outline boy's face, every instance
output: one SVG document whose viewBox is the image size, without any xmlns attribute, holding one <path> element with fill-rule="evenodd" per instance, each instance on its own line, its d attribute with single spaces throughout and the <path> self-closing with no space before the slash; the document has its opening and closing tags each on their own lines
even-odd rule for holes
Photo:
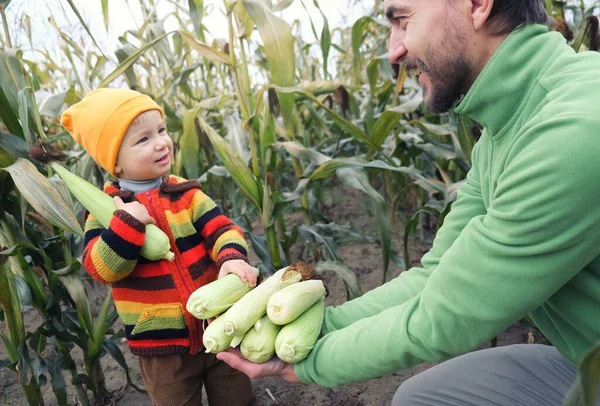
<svg viewBox="0 0 600 406">
<path fill-rule="evenodd" d="M 130 180 L 146 180 L 158 178 L 169 173 L 172 159 L 173 143 L 166 131 L 165 123 L 158 111 L 145 112 L 143 117 L 138 117 L 130 126 L 122 142 L 118 153 L 115 171 L 118 177 Z"/>
</svg>

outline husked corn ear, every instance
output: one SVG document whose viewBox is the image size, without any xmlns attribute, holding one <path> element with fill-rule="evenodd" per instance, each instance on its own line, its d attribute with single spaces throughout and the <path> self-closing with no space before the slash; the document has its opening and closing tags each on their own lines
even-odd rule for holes
<svg viewBox="0 0 600 406">
<path fill-rule="evenodd" d="M 219 317 L 212 321 L 205 330 L 203 336 L 203 343 L 206 349 L 207 354 L 208 352 L 216 354 L 216 353 L 227 350 L 230 347 L 233 336 L 225 335 L 224 329 L 224 325 L 225 321 L 223 317 Z"/>
<path fill-rule="evenodd" d="M 199 319 L 207 319 L 222 313 L 229 308 L 242 297 L 252 288 L 236 274 L 229 274 L 222 278 L 216 280 L 197 289 L 189 298 L 186 307 L 189 312 L 195 317 Z M 255 270 L 258 274 L 256 267 Z"/>
<path fill-rule="evenodd" d="M 307 280 L 288 286 L 273 294 L 269 300 L 267 308 L 267 315 L 272 322 L 279 325 L 287 324 L 293 321 L 320 299 L 324 297 L 326 292 L 322 280 Z"/>
<path fill-rule="evenodd" d="M 296 363 L 306 358 L 316 342 L 320 333 L 324 316 L 324 299 L 322 298 L 296 319 L 290 323 L 282 327 L 275 340 L 275 350 L 278 357 L 282 360 L 289 363 Z"/>
<path fill-rule="evenodd" d="M 225 332 L 232 336 L 240 336 L 246 333 L 261 317 L 265 315 L 268 301 L 272 294 L 291 284 L 299 282 L 302 278 L 302 274 L 298 271 L 292 270 L 288 272 L 288 267 L 281 269 L 248 292 L 221 316 L 226 320 L 225 325 Z"/>
<path fill-rule="evenodd" d="M 103 227 L 108 228 L 114 212 L 117 208 L 112 197 L 85 180 L 69 171 L 57 162 L 53 162 L 51 166 L 62 179 L 70 191 L 81 204 L 101 223 Z M 153 224 L 146 224 L 146 229 L 144 243 L 140 253 L 143 257 L 154 261 L 162 259 L 166 259 L 170 261 L 174 260 L 174 254 L 171 250 L 169 237 L 161 230 Z"/>
<path fill-rule="evenodd" d="M 249 360 L 256 363 L 263 363 L 271 359 L 275 352 L 275 340 L 277 335 L 281 328 L 281 326 L 272 323 L 267 316 L 263 316 L 244 336 L 240 346 L 240 349 L 244 357 Z"/>
</svg>

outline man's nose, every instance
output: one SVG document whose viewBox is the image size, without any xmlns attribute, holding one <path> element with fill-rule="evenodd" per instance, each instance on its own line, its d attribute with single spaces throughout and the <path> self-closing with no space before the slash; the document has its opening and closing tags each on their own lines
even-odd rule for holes
<svg viewBox="0 0 600 406">
<path fill-rule="evenodd" d="M 392 32 L 389 49 L 388 56 L 389 59 L 392 64 L 396 64 L 401 62 L 406 55 L 407 54 L 407 50 L 404 44 L 403 38 L 403 34 L 399 32 Z"/>
</svg>

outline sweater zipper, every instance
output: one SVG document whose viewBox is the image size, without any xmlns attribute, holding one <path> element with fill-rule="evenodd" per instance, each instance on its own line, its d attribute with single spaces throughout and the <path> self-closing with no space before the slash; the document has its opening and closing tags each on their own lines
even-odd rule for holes
<svg viewBox="0 0 600 406">
<path fill-rule="evenodd" d="M 195 317 L 190 324 L 188 323 L 189 334 L 190 338 L 190 353 L 195 354 L 198 350 L 198 346 L 196 338 L 196 334 Z M 175 268 L 184 288 L 188 298 L 192 293 L 192 292 L 187 284 L 181 271 L 179 267 L 175 263 Z M 156 220 L 158 218 L 154 207 L 153 202 L 150 191 L 146 191 L 146 196 L 153 216 Z"/>
</svg>

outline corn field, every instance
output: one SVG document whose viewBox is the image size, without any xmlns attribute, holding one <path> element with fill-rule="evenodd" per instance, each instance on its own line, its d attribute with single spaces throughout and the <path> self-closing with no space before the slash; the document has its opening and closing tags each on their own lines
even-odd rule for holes
<svg viewBox="0 0 600 406">
<path fill-rule="evenodd" d="M 1 340 L 9 359 L 0 359 L 0 367 L 14 372 L 29 405 L 68 404 L 67 386 L 73 385 L 80 405 L 110 403 L 111 393 L 106 389 L 101 362 L 108 354 L 126 371 L 128 383 L 143 391 L 143 386 L 129 375 L 129 368 L 118 345 L 125 332 L 117 327 L 110 289 L 99 311 L 93 313 L 87 293 L 95 284 L 81 266 L 83 209 L 52 169 L 30 157 L 29 150 L 40 142 L 51 144 L 66 155 L 63 166 L 100 187 L 109 179 L 58 122 L 62 111 L 98 87 L 127 87 L 152 96 L 164 109 L 168 129 L 176 148 L 172 174 L 200 181 L 206 191 L 242 229 L 260 261 L 257 265 L 265 276 L 300 259 L 312 263 L 319 273 L 333 273 L 343 281 L 349 299 L 363 294 L 357 278 L 339 251 L 339 246 L 354 240 L 370 241 L 381 247 L 380 280 L 385 283 L 391 263 L 403 268 L 411 264 L 408 247 L 430 227 L 440 227 L 470 166 L 470 154 L 480 131 L 476 123 L 453 114 L 432 114 L 424 107 L 420 86 L 412 75 L 387 60 L 388 25 L 384 21 L 381 2 L 375 1 L 372 9 L 347 27 L 331 27 L 324 12 L 303 15 L 290 24 L 279 16 L 295 1 L 306 7 L 305 0 L 224 0 L 217 5 L 226 11 L 228 37 L 210 41 L 205 24 L 218 7 L 207 7 L 202 0 L 166 0 L 179 27 L 168 31 L 156 12 L 158 0 L 136 0 L 145 18 L 138 29 L 121 32 L 118 49 L 101 49 L 73 0 L 62 0 L 49 24 L 59 41 L 58 52 L 32 48 L 30 15 L 18 15 L 18 25 L 9 24 L 5 14 L 11 7 L 11 0 L 0 0 L 2 23 L 0 34 L 0 302 Z M 598 50 L 600 2 L 546 0 L 547 9 L 557 20 L 556 26 L 577 50 Z M 339 184 L 363 193 L 376 233 L 371 233 L 337 223 L 324 212 L 324 196 Z M 568 405 L 591 404 L 599 389 L 600 352 L 597 348 L 580 365 L 580 380 L 568 396 Z M 61 12 L 77 19 L 78 36 L 67 32 L 56 22 Z M 109 0 L 87 0 L 101 3 L 105 28 L 109 28 Z M 35 326 L 24 324 L 24 312 L 36 312 L 39 323 Z M 313 39 L 306 41 L 299 28 L 309 23 Z M 391 241 L 402 239 L 404 250 L 395 252 Z M 41 387 L 51 386 L 54 398 L 43 397 Z M 392 232 L 397 225 L 404 235 Z"/>
</svg>

